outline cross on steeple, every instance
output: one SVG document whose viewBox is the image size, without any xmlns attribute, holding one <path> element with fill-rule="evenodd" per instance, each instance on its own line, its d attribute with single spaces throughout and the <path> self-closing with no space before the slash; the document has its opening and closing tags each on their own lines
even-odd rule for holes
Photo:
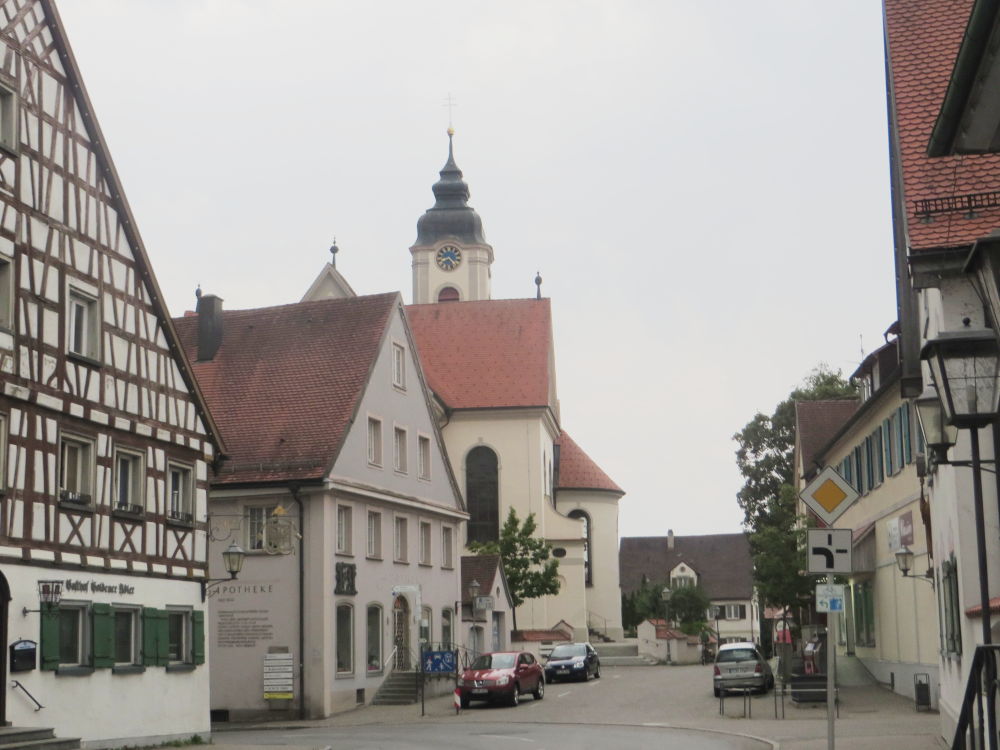
<svg viewBox="0 0 1000 750">
<path fill-rule="evenodd" d="M 449 131 L 453 131 L 453 125 L 452 121 L 453 109 L 457 104 L 453 97 L 451 93 L 449 92 L 443 105 L 447 107 L 449 111 Z"/>
</svg>

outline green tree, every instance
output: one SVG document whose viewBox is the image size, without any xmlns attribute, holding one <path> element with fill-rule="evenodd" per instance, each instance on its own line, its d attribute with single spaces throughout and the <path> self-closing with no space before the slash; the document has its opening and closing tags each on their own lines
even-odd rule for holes
<svg viewBox="0 0 1000 750">
<path fill-rule="evenodd" d="M 683 586 L 673 589 L 667 607 L 668 619 L 677 621 L 682 632 L 689 635 L 697 635 L 704 629 L 707 611 L 711 601 L 699 585 L 693 586 Z"/>
<path fill-rule="evenodd" d="M 664 584 L 657 584 L 652 582 L 644 575 L 638 588 L 628 594 L 622 593 L 622 623 L 625 630 L 632 631 L 642 622 L 647 619 L 663 617 L 664 608 L 661 595 Z"/>
<path fill-rule="evenodd" d="M 470 550 L 475 554 L 499 554 L 501 559 L 509 590 L 515 609 L 513 616 L 513 628 L 517 630 L 516 617 L 516 608 L 526 600 L 559 593 L 558 560 L 551 558 L 551 547 L 544 539 L 534 536 L 537 527 L 533 513 L 528 514 L 522 524 L 512 506 L 500 532 L 498 542 L 470 543 Z"/>
<path fill-rule="evenodd" d="M 737 494 L 737 501 L 744 513 L 744 528 L 748 537 L 754 569 L 754 581 L 763 602 L 770 606 L 798 606 L 801 597 L 810 594 L 813 582 L 797 573 L 806 567 L 800 526 L 797 522 L 794 483 L 795 404 L 799 401 L 857 398 L 856 387 L 844 380 L 842 373 L 821 364 L 785 400 L 778 404 L 770 416 L 758 412 L 734 438 L 739 446 L 736 452 L 737 465 L 744 479 L 744 485 Z"/>
</svg>

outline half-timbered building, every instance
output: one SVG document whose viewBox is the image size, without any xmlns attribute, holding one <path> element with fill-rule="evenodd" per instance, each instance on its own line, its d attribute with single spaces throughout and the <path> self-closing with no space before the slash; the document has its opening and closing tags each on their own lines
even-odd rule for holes
<svg viewBox="0 0 1000 750">
<path fill-rule="evenodd" d="M 208 469 L 222 447 L 181 349 L 54 5 L 48 0 L 7 0 L 0 6 L 0 506 L 0 725 L 46 726 L 94 745 L 124 745 L 204 732 L 210 728 L 201 582 L 205 574 Z M 59 603 L 39 599 L 57 592 Z"/>
</svg>

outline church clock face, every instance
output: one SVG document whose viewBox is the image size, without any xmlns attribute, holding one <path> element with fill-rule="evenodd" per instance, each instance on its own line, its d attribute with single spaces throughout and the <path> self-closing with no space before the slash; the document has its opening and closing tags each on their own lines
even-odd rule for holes
<svg viewBox="0 0 1000 750">
<path fill-rule="evenodd" d="M 455 269 L 460 265 L 462 258 L 461 250 L 457 247 L 450 245 L 445 245 L 438 250 L 436 254 L 436 263 L 442 270 L 451 271 Z"/>
</svg>

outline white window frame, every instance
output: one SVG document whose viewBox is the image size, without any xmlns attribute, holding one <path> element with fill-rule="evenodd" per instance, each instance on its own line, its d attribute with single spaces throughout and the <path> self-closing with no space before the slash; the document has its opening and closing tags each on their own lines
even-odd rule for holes
<svg viewBox="0 0 1000 750">
<path fill-rule="evenodd" d="M 14 331 L 14 265 L 13 258 L 4 254 L 0 254 L 0 329 Z"/>
<path fill-rule="evenodd" d="M 369 465 L 377 467 L 382 467 L 383 463 L 382 428 L 382 420 L 376 417 L 368 416 L 368 461 Z"/>
<path fill-rule="evenodd" d="M 114 454 L 114 491 L 113 506 L 115 510 L 136 513 L 141 513 L 145 511 L 144 492 L 146 483 L 145 456 L 143 452 L 122 448 L 116 448 Z M 122 484 L 121 469 L 123 463 L 127 463 L 129 467 L 127 497 L 122 498 Z"/>
<path fill-rule="evenodd" d="M 366 606 L 366 619 L 365 626 L 366 648 L 365 656 L 366 664 L 366 672 L 370 675 L 381 674 L 383 670 L 382 660 L 384 651 L 383 623 L 383 606 L 378 603 L 371 603 Z M 372 634 L 370 624 L 373 609 L 376 613 L 378 626 L 377 631 L 377 653 L 372 655 Z"/>
<path fill-rule="evenodd" d="M 243 518 L 245 531 L 244 535 L 245 551 L 250 552 L 259 552 L 266 551 L 268 539 L 267 535 L 268 521 L 272 516 L 277 505 L 246 505 L 243 510 Z"/>
<path fill-rule="evenodd" d="M 7 416 L 5 413 L 0 412 L 0 497 L 5 496 L 7 489 L 7 438 L 8 433 Z"/>
<path fill-rule="evenodd" d="M 170 520 L 191 523 L 194 519 L 194 505 L 193 501 L 194 489 L 194 470 L 190 465 L 172 461 L 168 461 L 166 475 L 166 502 L 165 515 Z M 179 484 L 174 481 L 176 475 L 181 480 Z"/>
<path fill-rule="evenodd" d="M 395 388 L 402 390 L 406 390 L 406 349 L 401 343 L 392 342 L 392 383 Z"/>
<path fill-rule="evenodd" d="M 454 530 L 452 526 L 442 525 L 442 563 L 441 567 L 447 569 L 454 569 Z"/>
<path fill-rule="evenodd" d="M 141 637 L 141 608 L 137 607 L 114 604 L 112 608 L 112 623 L 114 644 L 113 651 L 113 658 L 115 666 L 133 666 L 141 664 L 141 650 L 142 646 Z M 129 614 L 131 622 L 130 654 L 127 660 L 118 660 L 118 626 L 117 619 L 119 614 Z"/>
<path fill-rule="evenodd" d="M 406 428 L 398 426 L 394 426 L 393 435 L 393 445 L 394 471 L 402 474 L 406 474 L 408 470 L 407 441 L 408 434 Z"/>
<path fill-rule="evenodd" d="M 418 434 L 418 478 L 422 480 L 431 480 L 431 439 L 428 435 Z"/>
<path fill-rule="evenodd" d="M 355 637 L 354 608 L 352 604 L 341 601 L 336 604 L 334 621 L 335 633 L 334 645 L 335 671 L 337 676 L 354 675 L 354 653 Z M 344 635 L 340 626 L 340 609 L 346 609 L 349 613 L 349 626 L 347 630 L 348 646 L 346 654 L 349 658 L 349 664 L 342 670 L 340 662 L 340 653 L 341 647 L 340 638 Z"/>
<path fill-rule="evenodd" d="M 101 357 L 101 346 L 100 327 L 101 317 L 98 297 L 70 284 L 68 290 L 66 308 L 66 350 L 71 355 L 82 357 L 94 361 L 99 361 Z M 78 323 L 82 314 L 82 322 Z"/>
<path fill-rule="evenodd" d="M 19 141 L 18 137 L 19 119 L 19 99 L 14 88 L 4 83 L 0 83 L 0 147 L 15 155 L 19 153 Z"/>
<path fill-rule="evenodd" d="M 93 503 L 94 476 L 96 469 L 94 440 L 73 434 L 65 433 L 60 436 L 59 471 L 59 496 L 60 500 L 81 505 L 89 505 Z M 72 478 L 68 476 L 67 455 L 70 450 L 78 451 Z"/>
<path fill-rule="evenodd" d="M 59 642 L 59 667 L 65 667 L 90 666 L 91 660 L 91 649 L 92 637 L 91 633 L 92 623 L 90 612 L 90 603 L 82 601 L 70 601 L 62 600 L 58 605 L 58 615 L 61 621 L 63 611 L 74 611 L 76 615 L 78 634 L 76 646 L 76 660 L 63 661 L 62 657 L 63 645 L 61 638 Z M 60 621 L 59 630 L 61 636 L 62 630 Z"/>
<path fill-rule="evenodd" d="M 367 514 L 367 546 L 366 553 L 368 558 L 375 559 L 382 559 L 382 512 L 369 510 Z"/>
<path fill-rule="evenodd" d="M 167 620 L 168 662 L 172 664 L 193 664 L 193 621 L 191 608 L 166 606 Z M 182 627 L 180 649 L 176 659 L 170 650 L 171 618 L 181 617 Z"/>
<path fill-rule="evenodd" d="M 404 516 L 395 516 L 393 521 L 394 529 L 394 561 L 401 563 L 408 563 L 408 518 Z"/>
<path fill-rule="evenodd" d="M 418 561 L 420 565 L 428 566 L 432 564 L 432 524 L 428 521 L 419 521 L 418 526 Z"/>
<path fill-rule="evenodd" d="M 342 504 L 337 504 L 336 554 L 347 555 L 352 554 L 353 510 L 350 505 Z"/>
<path fill-rule="evenodd" d="M 746 604 L 736 603 L 728 603 L 724 605 L 725 609 L 725 620 L 735 620 L 746 619 L 740 616 L 740 607 L 746 607 Z"/>
</svg>

